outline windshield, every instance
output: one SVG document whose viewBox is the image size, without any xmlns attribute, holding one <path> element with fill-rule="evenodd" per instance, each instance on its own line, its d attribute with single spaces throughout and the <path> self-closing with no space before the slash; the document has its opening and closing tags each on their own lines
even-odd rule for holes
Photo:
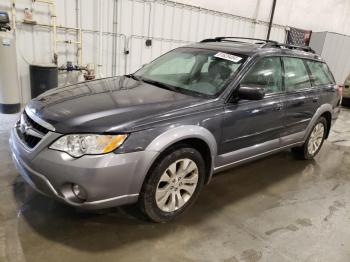
<svg viewBox="0 0 350 262">
<path fill-rule="evenodd" d="M 238 55 L 210 50 L 190 48 L 178 48 L 158 58 L 137 71 L 133 76 L 140 80 L 165 88 L 168 88 L 178 92 L 191 93 L 195 95 L 214 96 L 218 95 L 223 89 L 232 75 L 238 70 L 243 63 L 245 59 L 242 55 Z"/>
</svg>

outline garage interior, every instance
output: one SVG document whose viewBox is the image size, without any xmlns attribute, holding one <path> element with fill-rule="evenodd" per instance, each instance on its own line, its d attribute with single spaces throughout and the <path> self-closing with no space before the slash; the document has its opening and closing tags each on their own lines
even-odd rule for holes
<svg viewBox="0 0 350 262">
<path fill-rule="evenodd" d="M 341 112 L 321 150 L 314 160 L 306 161 L 298 160 L 288 150 L 217 174 L 203 191 L 192 208 L 175 221 L 164 224 L 151 223 L 132 205 L 90 212 L 70 207 L 35 192 L 20 176 L 13 163 L 8 142 L 11 128 L 19 118 L 20 112 L 0 113 L 0 262 L 83 261 L 240 261 L 246 262 L 265 261 L 350 261 L 350 190 L 350 109 L 342 105 Z M 21 109 L 41 91 L 34 88 L 43 81 L 46 89 L 107 77 L 129 74 L 161 55 L 175 48 L 217 36 L 236 36 L 275 40 L 282 43 L 293 41 L 293 30 L 303 34 L 305 42 L 324 58 L 334 75 L 337 84 L 342 85 L 350 72 L 350 4 L 349 0 L 323 1 L 248 0 L 243 2 L 238 0 L 179 0 L 175 1 L 155 0 L 0 0 L 0 10 L 9 14 L 11 30 L 6 31 L 13 53 L 0 52 L 0 80 L 0 103 L 20 105 Z M 9 45 L 1 34 L 2 48 Z M 9 75 L 14 76 L 7 82 L 2 80 Z"/>
</svg>

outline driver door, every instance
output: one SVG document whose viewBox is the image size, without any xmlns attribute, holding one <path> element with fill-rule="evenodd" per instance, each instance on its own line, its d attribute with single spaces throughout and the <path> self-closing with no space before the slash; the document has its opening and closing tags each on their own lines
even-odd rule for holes
<svg viewBox="0 0 350 262">
<path fill-rule="evenodd" d="M 236 102 L 227 103 L 225 107 L 225 112 L 223 121 L 222 136 L 221 144 L 218 161 L 218 166 L 238 161 L 245 158 L 260 154 L 275 148 L 279 147 L 279 140 L 280 136 L 283 131 L 283 123 L 284 113 L 282 104 L 284 92 L 282 77 L 282 65 L 280 57 L 264 57 L 259 60 L 248 72 L 241 81 L 240 86 L 251 86 L 264 88 L 266 96 L 261 100 L 245 100 L 241 99 Z"/>
</svg>

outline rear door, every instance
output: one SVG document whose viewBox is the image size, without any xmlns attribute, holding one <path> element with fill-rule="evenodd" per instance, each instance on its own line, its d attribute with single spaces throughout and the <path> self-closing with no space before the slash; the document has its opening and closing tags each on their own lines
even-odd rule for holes
<svg viewBox="0 0 350 262">
<path fill-rule="evenodd" d="M 325 63 L 316 61 L 307 60 L 306 63 L 309 68 L 311 74 L 311 78 L 313 87 L 316 91 L 320 92 L 322 100 L 322 103 L 328 103 L 333 104 L 337 102 L 332 100 L 337 99 L 339 98 L 335 95 L 337 91 L 335 87 L 335 81 L 328 67 Z"/>
<path fill-rule="evenodd" d="M 285 136 L 303 132 L 307 127 L 311 119 L 321 102 L 320 91 L 312 87 L 312 83 L 310 78 L 310 74 L 306 65 L 306 61 L 300 58 L 290 57 L 283 57 L 282 59 L 284 67 L 284 81 L 286 90 L 286 94 L 284 102 L 285 110 L 285 128 L 283 134 Z M 291 141 L 282 139 L 282 141 L 288 143 Z"/>
</svg>

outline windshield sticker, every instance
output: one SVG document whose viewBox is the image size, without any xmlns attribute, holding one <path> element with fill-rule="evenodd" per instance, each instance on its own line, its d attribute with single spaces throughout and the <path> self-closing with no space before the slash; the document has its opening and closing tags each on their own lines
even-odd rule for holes
<svg viewBox="0 0 350 262">
<path fill-rule="evenodd" d="M 220 58 L 231 61 L 236 63 L 239 62 L 242 58 L 243 57 L 236 56 L 231 54 L 220 52 L 215 55 L 213 56 L 215 57 Z"/>
</svg>

